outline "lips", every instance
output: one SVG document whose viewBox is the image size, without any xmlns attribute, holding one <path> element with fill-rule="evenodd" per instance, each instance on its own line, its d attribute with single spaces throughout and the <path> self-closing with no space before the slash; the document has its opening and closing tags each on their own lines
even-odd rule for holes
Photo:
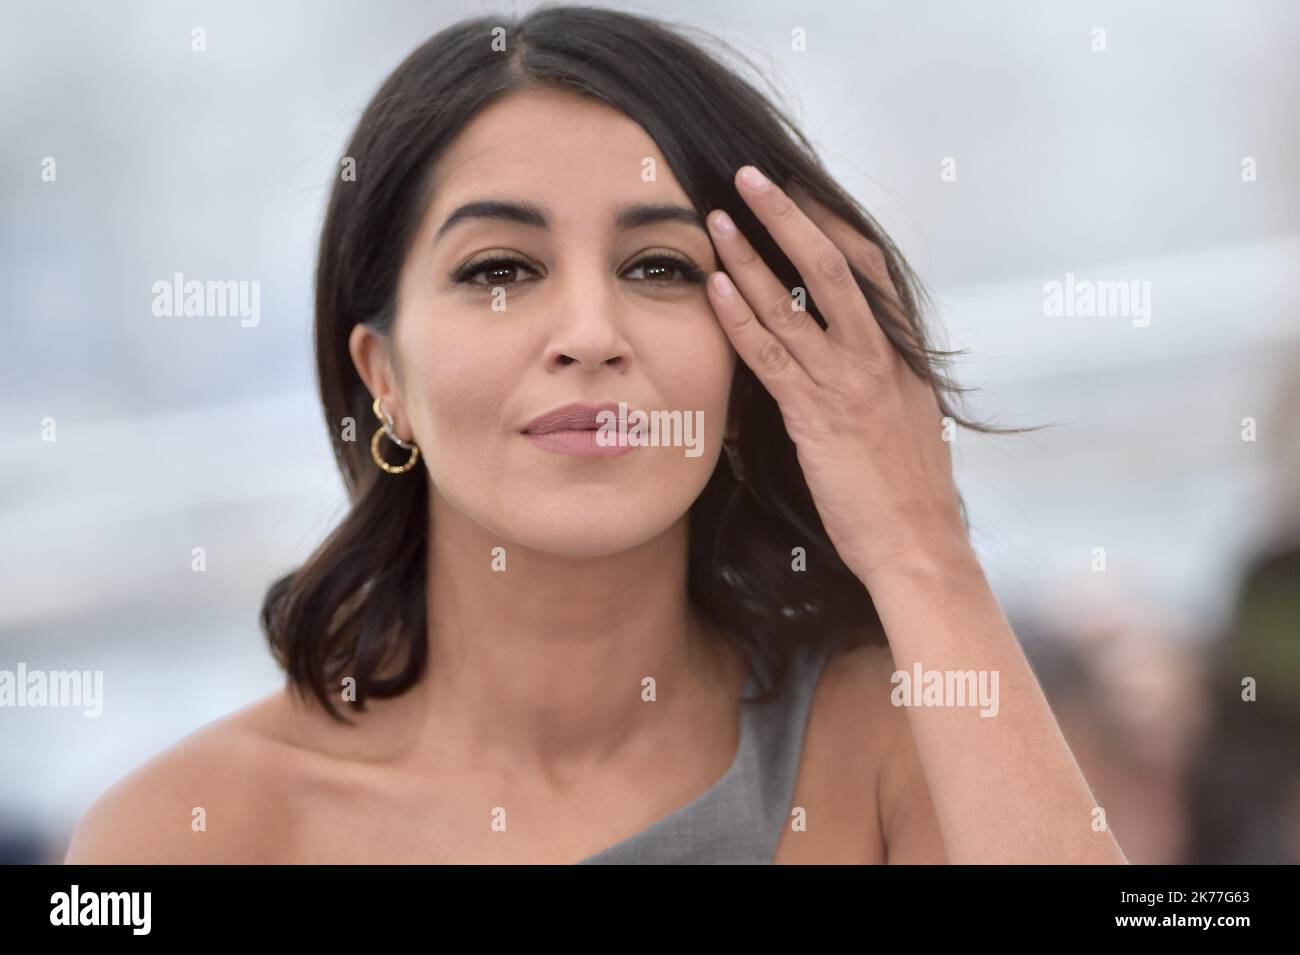
<svg viewBox="0 0 1300 955">
<path fill-rule="evenodd" d="M 546 434 L 563 431 L 595 431 L 601 426 L 596 416 L 603 411 L 609 411 L 617 416 L 619 403 L 607 402 L 598 404 L 573 403 L 553 409 L 534 419 L 521 429 L 525 434 Z"/>
<path fill-rule="evenodd" d="M 623 455 L 633 450 L 634 445 L 623 443 L 602 444 L 598 440 L 601 424 L 597 419 L 598 414 L 607 411 L 617 416 L 619 409 L 618 403 L 606 402 L 597 404 L 575 403 L 556 408 L 532 420 L 521 431 L 524 437 L 538 447 L 562 454 L 583 457 L 611 457 Z"/>
</svg>

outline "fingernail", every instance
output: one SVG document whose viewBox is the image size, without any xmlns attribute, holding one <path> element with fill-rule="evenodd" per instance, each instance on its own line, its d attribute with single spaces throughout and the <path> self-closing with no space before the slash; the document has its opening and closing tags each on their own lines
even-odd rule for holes
<svg viewBox="0 0 1300 955">
<path fill-rule="evenodd" d="M 760 192 L 768 186 L 768 180 L 753 166 L 744 166 L 740 172 L 740 178 L 743 183 L 750 188 Z"/>
<path fill-rule="evenodd" d="M 734 223 L 728 215 L 723 211 L 719 210 L 712 215 L 712 220 L 715 230 L 720 234 L 724 236 L 733 236 L 736 232 L 736 228 Z"/>
<path fill-rule="evenodd" d="M 712 275 L 710 281 L 714 291 L 719 297 L 728 298 L 734 293 L 734 285 L 726 274 L 721 272 L 717 272 Z"/>
</svg>

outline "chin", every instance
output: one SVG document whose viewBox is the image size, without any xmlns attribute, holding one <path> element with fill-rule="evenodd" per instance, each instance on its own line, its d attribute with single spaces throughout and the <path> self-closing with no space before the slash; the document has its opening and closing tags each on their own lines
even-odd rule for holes
<svg viewBox="0 0 1300 955">
<path fill-rule="evenodd" d="M 608 502 L 586 499 L 577 506 L 556 508 L 545 513 L 531 512 L 525 515 L 516 515 L 502 527 L 503 535 L 518 544 L 540 552 L 575 558 L 595 558 L 611 556 L 644 544 L 662 534 L 684 515 L 689 502 L 680 509 L 664 510 L 664 500 L 640 502 L 621 496 Z"/>
</svg>

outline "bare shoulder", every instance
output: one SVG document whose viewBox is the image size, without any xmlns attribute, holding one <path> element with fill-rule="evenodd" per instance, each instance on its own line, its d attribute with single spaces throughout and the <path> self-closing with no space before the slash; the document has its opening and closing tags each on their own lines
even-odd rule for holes
<svg viewBox="0 0 1300 955">
<path fill-rule="evenodd" d="M 830 763 L 839 766 L 837 777 L 862 811 L 874 817 L 868 851 L 871 861 L 908 862 L 943 862 L 943 850 L 926 779 L 921 766 L 906 709 L 892 704 L 893 676 L 898 668 L 888 645 L 871 643 L 839 651 L 828 658 L 814 698 L 814 714 L 824 741 L 821 745 Z"/>
<path fill-rule="evenodd" d="M 785 827 L 774 862 L 802 864 L 870 864 L 884 861 L 885 847 L 878 806 L 878 784 L 881 762 L 888 748 L 881 724 L 876 688 L 882 675 L 887 687 L 887 663 L 878 647 L 868 646 L 836 651 L 826 659 L 813 693 L 793 797 L 791 824 Z M 793 823 L 802 818 L 802 827 Z"/>
<path fill-rule="evenodd" d="M 828 658 L 823 673 L 823 684 L 831 688 L 830 692 L 853 692 L 860 689 L 883 690 L 887 703 L 892 673 L 896 668 L 890 648 L 884 644 L 866 644 L 835 652 Z"/>
<path fill-rule="evenodd" d="M 877 790 L 885 760 L 894 749 L 900 728 L 897 708 L 890 705 L 891 676 L 895 668 L 889 646 L 870 644 L 837 651 L 827 659 L 814 695 L 813 714 L 824 733 L 833 737 L 835 746 L 846 756 L 853 755 L 870 770 L 872 790 Z"/>
<path fill-rule="evenodd" d="M 283 688 L 196 730 L 118 779 L 94 800 L 75 826 L 64 861 L 71 864 L 222 863 L 263 861 L 274 849 L 281 800 L 280 769 L 287 748 L 274 731 L 285 705 Z"/>
</svg>

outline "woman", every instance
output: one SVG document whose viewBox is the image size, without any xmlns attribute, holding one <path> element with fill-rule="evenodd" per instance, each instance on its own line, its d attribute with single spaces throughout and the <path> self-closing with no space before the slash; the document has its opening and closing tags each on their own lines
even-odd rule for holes
<svg viewBox="0 0 1300 955">
<path fill-rule="evenodd" d="M 697 44 L 648 20 L 602 9 L 542 8 L 511 24 L 481 17 L 441 31 L 400 65 L 367 107 L 347 149 L 324 222 L 317 276 L 316 352 L 324 410 L 353 507 L 313 556 L 268 592 L 261 620 L 289 679 L 284 689 L 196 732 L 110 788 L 87 812 L 72 840 L 68 861 L 429 862 L 1124 862 L 971 550 L 947 446 L 954 424 L 991 432 L 948 409 L 953 386 L 924 334 L 919 287 L 887 238 L 823 170 L 806 141 L 762 96 Z M 994 712 L 951 699 L 925 674 L 977 674 Z M 666 422 L 667 440 L 639 444 L 636 411 Z M 621 405 L 634 424 L 601 430 Z M 704 425 L 688 447 L 688 423 Z"/>
</svg>

